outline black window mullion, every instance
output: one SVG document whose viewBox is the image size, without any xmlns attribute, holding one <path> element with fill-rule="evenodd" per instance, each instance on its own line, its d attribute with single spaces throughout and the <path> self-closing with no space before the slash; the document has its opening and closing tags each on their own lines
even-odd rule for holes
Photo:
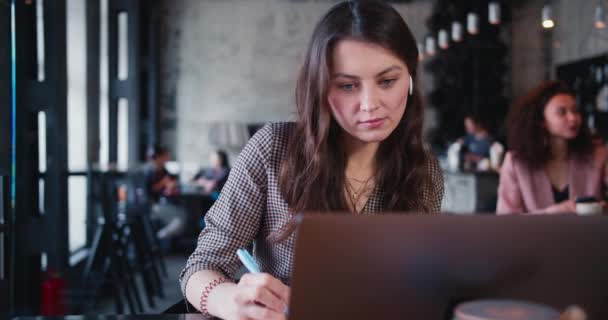
<svg viewBox="0 0 608 320">
<path fill-rule="evenodd" d="M 48 87 L 54 88 L 49 96 L 47 111 L 47 177 L 45 183 L 46 194 L 45 199 L 45 225 L 53 236 L 54 241 L 50 241 L 47 254 L 49 267 L 62 271 L 68 267 L 69 252 L 68 245 L 68 206 L 67 171 L 68 167 L 67 148 L 67 63 L 66 56 L 67 52 L 66 25 L 66 0 L 52 1 L 44 1 L 45 9 L 45 30 L 46 82 Z"/>
<path fill-rule="evenodd" d="M 134 165 L 139 161 L 141 135 L 140 128 L 140 61 L 141 63 L 139 42 L 140 28 L 140 0 L 109 0 L 108 34 L 109 82 L 110 86 L 109 127 L 110 134 L 109 145 L 109 157 L 111 163 L 116 163 L 118 159 L 118 100 L 123 98 L 128 100 L 128 114 L 129 120 L 128 131 L 128 157 L 130 166 Z M 128 77 L 125 81 L 118 78 L 118 44 L 119 38 L 118 31 L 118 14 L 125 11 L 128 15 L 128 33 L 127 37 L 128 53 Z"/>
</svg>

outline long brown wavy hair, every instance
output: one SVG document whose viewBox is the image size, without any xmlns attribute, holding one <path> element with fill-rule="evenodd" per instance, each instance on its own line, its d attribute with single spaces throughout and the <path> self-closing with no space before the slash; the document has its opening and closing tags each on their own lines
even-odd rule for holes
<svg viewBox="0 0 608 320">
<path fill-rule="evenodd" d="M 382 1 L 368 0 L 364 1 L 346 1 L 336 5 L 323 17 L 314 30 L 298 79 L 296 91 L 297 120 L 294 133 L 290 136 L 287 155 L 281 166 L 279 181 L 280 191 L 293 213 L 308 211 L 348 211 L 347 201 L 343 192 L 345 184 L 346 151 L 339 138 L 344 131 L 332 116 L 327 98 L 331 76 L 332 52 L 337 43 L 344 39 L 358 40 L 376 44 L 388 49 L 406 64 L 412 79 L 416 79 L 418 52 L 415 39 L 405 22 L 396 10 Z M 430 211 L 428 204 L 423 201 L 423 188 L 431 183 L 427 168 L 428 156 L 424 148 L 422 137 L 423 109 L 418 91 L 414 89 L 413 94 L 408 97 L 405 113 L 397 127 L 387 139 L 381 142 L 375 159 L 377 164 L 376 180 L 383 191 L 383 209 L 394 211 Z"/>
<path fill-rule="evenodd" d="M 564 94 L 575 97 L 575 93 L 564 83 L 560 81 L 546 81 L 537 86 L 527 94 L 516 101 L 511 108 L 507 120 L 507 139 L 508 145 L 514 157 L 523 162 L 531 168 L 538 169 L 547 163 L 553 156 L 550 143 L 550 134 L 545 127 L 544 111 L 549 101 L 557 95 Z M 583 158 L 592 155 L 592 145 L 590 132 L 585 122 L 582 120 L 578 135 L 568 142 L 568 151 L 570 155 Z"/>
</svg>

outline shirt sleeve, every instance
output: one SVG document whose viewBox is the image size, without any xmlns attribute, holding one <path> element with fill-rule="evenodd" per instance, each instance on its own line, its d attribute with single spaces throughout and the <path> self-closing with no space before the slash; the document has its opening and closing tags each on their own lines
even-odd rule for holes
<svg viewBox="0 0 608 320">
<path fill-rule="evenodd" d="M 261 219 L 266 210 L 267 188 L 267 174 L 269 157 L 272 146 L 273 134 L 271 125 L 267 124 L 264 128 L 258 131 L 245 146 L 232 169 L 218 199 L 205 216 L 205 227 L 199 235 L 196 249 L 189 258 L 179 278 L 182 291 L 185 295 L 186 284 L 192 275 L 201 270 L 211 270 L 221 273 L 230 278 L 234 278 L 234 274 L 241 265 L 236 255 L 236 250 L 247 246 L 254 240 L 259 231 Z"/>
<path fill-rule="evenodd" d="M 428 169 L 428 174 L 430 175 L 431 179 L 430 178 L 431 183 L 425 190 L 423 194 L 424 199 L 429 205 L 430 213 L 439 213 L 441 210 L 441 205 L 444 194 L 444 178 L 443 173 L 438 161 L 434 156 L 430 156 L 429 164 Z"/>
<path fill-rule="evenodd" d="M 497 214 L 503 214 L 524 213 L 524 209 L 523 200 L 521 192 L 513 163 L 512 155 L 508 153 L 505 158 L 503 165 L 500 171 L 500 176 L 498 190 Z"/>
<path fill-rule="evenodd" d="M 603 146 L 595 151 L 595 152 L 598 165 L 601 169 L 601 196 L 603 197 L 608 189 L 608 149 Z"/>
</svg>

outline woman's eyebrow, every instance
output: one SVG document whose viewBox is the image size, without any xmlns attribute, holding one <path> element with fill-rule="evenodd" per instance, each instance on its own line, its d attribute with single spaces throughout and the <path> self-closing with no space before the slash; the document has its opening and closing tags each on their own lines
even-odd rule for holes
<svg viewBox="0 0 608 320">
<path fill-rule="evenodd" d="M 394 70 L 402 70 L 402 67 L 398 66 L 394 65 L 396 66 L 391 66 L 376 74 L 376 77 L 379 77 L 386 73 L 387 73 Z M 334 74 L 333 78 L 344 78 L 355 79 L 359 79 L 361 78 L 357 76 L 344 73 L 337 73 L 335 74 Z"/>
<path fill-rule="evenodd" d="M 394 70 L 399 70 L 403 69 L 399 66 L 394 65 L 394 66 L 389 67 L 382 71 L 377 74 L 376 77 L 382 76 L 384 74 Z"/>
</svg>

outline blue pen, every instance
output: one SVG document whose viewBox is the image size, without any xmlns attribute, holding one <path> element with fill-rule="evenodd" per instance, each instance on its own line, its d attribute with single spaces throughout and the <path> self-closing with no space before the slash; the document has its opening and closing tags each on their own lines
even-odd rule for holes
<svg viewBox="0 0 608 320">
<path fill-rule="evenodd" d="M 238 249 L 237 251 L 237 255 L 249 272 L 254 273 L 261 273 L 260 267 L 257 264 L 253 258 L 249 253 L 249 252 L 244 249 Z"/>
</svg>

